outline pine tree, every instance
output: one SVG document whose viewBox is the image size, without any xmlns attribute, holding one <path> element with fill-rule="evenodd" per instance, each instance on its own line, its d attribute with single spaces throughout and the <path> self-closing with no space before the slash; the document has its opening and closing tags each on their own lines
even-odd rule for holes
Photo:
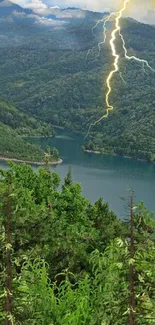
<svg viewBox="0 0 155 325">
<path fill-rule="evenodd" d="M 64 184 L 63 187 L 66 186 L 67 187 L 71 186 L 73 182 L 72 177 L 72 170 L 70 166 L 67 174 L 64 180 Z"/>
</svg>

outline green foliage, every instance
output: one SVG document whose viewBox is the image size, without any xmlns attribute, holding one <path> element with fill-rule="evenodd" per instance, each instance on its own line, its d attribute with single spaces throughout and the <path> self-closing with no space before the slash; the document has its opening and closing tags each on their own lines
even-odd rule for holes
<svg viewBox="0 0 155 325">
<path fill-rule="evenodd" d="M 47 165 L 36 173 L 27 164 L 19 165 L 10 162 L 8 171 L 0 171 L 0 320 L 3 324 L 8 314 L 12 325 L 115 325 L 130 324 L 129 319 L 131 310 L 130 299 L 131 290 L 130 281 L 132 265 L 135 307 L 133 311 L 137 325 L 153 325 L 155 321 L 155 231 L 154 220 L 142 203 L 133 208 L 133 239 L 134 253 L 131 259 L 131 233 L 128 225 L 118 219 L 114 213 L 109 210 L 109 206 L 100 199 L 93 205 L 82 196 L 81 186 L 73 182 L 70 169 L 60 189 L 60 175 L 50 172 L 48 167 L 49 155 L 58 160 L 59 154 L 56 148 L 48 148 L 45 158 Z M 5 47 L 1 47 L 0 63 L 1 67 L 0 95 L 16 104 L 12 106 L 4 100 L 0 100 L 0 155 L 34 161 L 44 160 L 44 152 L 35 146 L 25 142 L 19 135 L 49 135 L 51 128 L 47 123 L 61 126 L 82 133 L 88 129 L 89 125 L 105 112 L 103 101 L 106 91 L 106 78 L 111 63 L 109 47 L 104 46 L 98 59 L 96 49 L 86 59 L 88 49 L 94 47 L 103 36 L 103 30 L 98 30 L 99 34 L 96 41 L 91 33 L 91 28 L 94 23 L 94 19 L 85 21 L 83 26 L 75 21 L 64 30 L 57 31 L 38 31 L 34 38 L 34 32 L 25 39 L 25 44 Z M 123 84 L 117 74 L 113 84 L 114 90 L 110 99 L 116 108 L 107 120 L 93 127 L 84 149 L 128 156 L 151 161 L 155 161 L 154 94 L 154 75 L 149 71 L 141 71 L 138 63 L 124 62 L 122 48 L 120 48 L 121 63 L 121 71 L 127 83 Z M 128 20 L 122 20 L 122 32 L 126 39 L 129 52 L 149 60 L 150 65 L 155 66 L 154 53 L 155 49 L 153 41 L 155 34 L 154 27 L 144 25 Z M 8 292 L 7 280 L 8 270 L 7 252 L 11 253 L 11 292 Z M 8 214 L 11 218 L 11 241 L 7 240 L 8 224 Z M 11 301 L 11 310 L 7 310 L 5 300 L 9 294 Z M 35 118 L 44 121 L 41 125 Z M 60 47 L 60 39 L 64 40 Z"/>
<path fill-rule="evenodd" d="M 23 136 L 54 136 L 54 132 L 52 127 L 45 123 L 39 124 L 36 119 L 32 117 L 28 117 L 25 113 L 19 111 L 15 107 L 4 100 L 0 99 L 0 156 L 6 158 L 22 159 L 33 162 L 38 162 L 44 160 L 44 153 L 39 146 L 34 145 L 24 141 Z M 55 148 L 55 152 L 51 156 L 50 160 L 58 160 L 58 153 Z"/>
<path fill-rule="evenodd" d="M 31 318 L 31 324 L 40 324 L 61 325 L 62 323 L 66 325 L 73 324 L 75 325 L 90 324 L 89 322 L 91 317 L 91 306 L 89 305 L 90 295 L 90 282 L 88 278 L 79 281 L 77 287 L 71 284 L 67 276 L 63 274 L 66 279 L 67 280 L 63 281 L 59 287 L 54 283 L 52 284 L 48 279 L 47 268 L 44 262 L 40 263 L 34 262 L 36 263 L 27 264 L 23 267 L 21 275 L 21 284 L 19 289 L 25 292 L 26 302 L 29 302 L 26 307 L 30 318 L 27 318 L 27 321 L 23 324 L 29 324 Z"/>
<path fill-rule="evenodd" d="M 134 289 L 135 303 L 134 312 L 137 325 L 148 324 L 153 325 L 155 320 L 155 222 L 142 203 L 133 208 L 134 226 L 134 258 L 131 259 L 131 235 L 128 225 L 118 220 L 113 212 L 109 211 L 108 204 L 99 199 L 94 205 L 90 205 L 89 201 L 81 196 L 81 185 L 73 183 L 70 169 L 60 192 L 60 179 L 57 174 L 41 168 L 37 174 L 29 165 L 18 165 L 10 162 L 8 171 L 0 170 L 0 272 L 1 276 L 0 289 L 0 320 L 4 323 L 6 315 L 5 310 L 6 282 L 7 267 L 6 251 L 10 248 L 11 256 L 11 296 L 12 304 L 10 316 L 11 325 L 60 325 L 116 325 L 129 324 L 130 304 L 130 266 L 134 265 Z M 11 239 L 10 244 L 7 242 L 8 212 L 11 217 Z"/>
<path fill-rule="evenodd" d="M 0 124 L 0 156 L 6 158 L 11 158 L 25 160 L 33 162 L 43 161 L 44 157 L 44 153 L 42 149 L 38 146 L 31 144 L 27 142 L 22 138 L 13 130 L 7 126 Z"/>
<path fill-rule="evenodd" d="M 86 276 L 91 273 L 90 260 L 90 255 L 94 248 L 100 248 L 99 241 L 100 232 L 94 227 L 89 215 L 89 202 L 81 194 L 81 186 L 72 182 L 66 184 L 66 179 L 61 191 L 61 193 L 58 189 L 60 182 L 59 176 L 44 169 L 40 169 L 36 174 L 31 167 L 27 165 L 17 165 L 13 163 L 9 163 L 10 167 L 9 171 L 1 171 L 0 186 L 1 205 L 0 208 L 0 226 L 2 230 L 1 261 L 1 270 L 4 270 L 2 280 L 2 302 L 4 298 L 3 291 L 5 280 L 6 259 L 3 245 L 5 245 L 5 238 L 7 211 L 7 189 L 8 179 L 11 183 L 11 191 L 10 195 L 11 205 L 11 258 L 13 284 L 12 293 L 14 301 L 13 308 L 13 314 L 17 323 L 21 324 L 28 319 L 27 312 L 29 304 L 25 306 L 22 300 L 23 291 L 21 289 L 21 296 L 18 291 L 18 287 L 21 283 L 21 271 L 25 262 L 33 261 L 37 258 L 44 259 L 48 265 L 48 275 L 52 283 L 56 281 L 58 288 L 60 283 L 65 280 L 65 271 L 69 276 L 69 278 L 74 286 Z M 111 213 L 107 207 L 106 214 L 102 210 L 102 215 L 106 222 Z M 123 228 L 118 220 L 119 225 L 123 235 Z M 77 313 L 82 314 L 77 305 Z M 113 220 L 115 223 L 116 217 L 113 213 Z M 102 245 L 102 249 L 105 249 L 106 245 Z M 111 233 L 112 238 L 115 233 Z M 27 301 L 31 301 L 30 296 Z M 36 306 L 40 306 L 38 305 L 36 299 Z M 25 302 L 25 294 L 23 299 Z"/>
<path fill-rule="evenodd" d="M 66 187 L 71 186 L 73 181 L 72 178 L 72 172 L 71 167 L 70 167 L 64 181 L 64 187 Z"/>
<path fill-rule="evenodd" d="M 107 90 L 106 79 L 111 68 L 112 60 L 107 37 L 107 45 L 102 47 L 100 56 L 98 56 L 98 41 L 103 41 L 103 31 L 100 25 L 96 31 L 96 39 L 92 34 L 92 27 L 98 17 L 96 13 L 90 13 L 89 19 L 76 22 L 77 20 L 66 26 L 66 30 L 43 30 L 38 30 L 34 37 L 34 29 L 24 35 L 24 45 L 19 36 L 19 31 L 15 30 L 16 37 L 20 39 L 18 44 L 1 47 L 0 64 L 1 68 L 0 95 L 14 103 L 22 111 L 42 121 L 86 134 L 89 126 L 105 113 L 105 95 Z M 149 161 L 155 161 L 155 124 L 154 105 L 155 101 L 154 88 L 154 73 L 147 69 L 142 69 L 142 65 L 137 62 L 125 60 L 121 43 L 118 41 L 117 46 L 121 59 L 120 70 L 125 80 L 125 85 L 119 75 L 115 75 L 112 83 L 113 91 L 110 97 L 110 103 L 114 106 L 114 110 L 106 120 L 91 128 L 90 135 L 85 144 L 85 149 L 126 156 Z M 155 61 L 154 57 L 155 47 L 153 41 L 155 37 L 155 27 L 126 19 L 121 21 L 121 27 L 129 55 L 136 55 L 147 60 L 151 66 L 155 68 Z M 92 52 L 87 57 L 88 49 L 93 48 Z"/>
<path fill-rule="evenodd" d="M 0 98 L 0 120 L 3 124 L 7 125 L 13 129 L 16 130 L 17 134 L 27 136 L 53 136 L 54 134 L 53 128 L 44 122 L 41 124 L 34 118 L 33 117 L 29 117 L 24 113 L 19 110 L 15 107 L 6 101 L 5 101 Z"/>
</svg>

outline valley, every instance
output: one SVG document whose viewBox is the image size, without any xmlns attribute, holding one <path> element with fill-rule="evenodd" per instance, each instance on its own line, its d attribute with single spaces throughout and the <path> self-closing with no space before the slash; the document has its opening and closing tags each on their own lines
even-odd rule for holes
<svg viewBox="0 0 155 325">
<path fill-rule="evenodd" d="M 31 12 L 12 4 L 13 8 L 9 7 L 9 13 L 5 10 L 5 15 L 11 17 L 11 22 L 4 24 L 5 17 L 3 12 L 3 22 L 0 27 L 3 38 L 7 38 L 7 42 L 0 42 L 0 64 L 1 68 L 0 89 L 0 96 L 5 100 L 14 104 L 18 110 L 42 123 L 60 126 L 72 131 L 76 131 L 85 137 L 90 125 L 105 113 L 106 78 L 109 72 L 112 62 L 110 51 L 107 43 L 101 47 L 100 55 L 98 57 L 98 42 L 103 41 L 103 33 L 101 24 L 92 35 L 92 28 L 98 19 L 104 16 L 100 13 L 78 11 L 78 19 L 76 9 L 69 9 L 69 17 L 61 22 L 62 26 L 57 29 L 54 24 L 58 24 L 53 12 L 53 27 L 35 23 L 36 15 L 32 20 Z M 124 83 L 118 74 L 114 77 L 113 90 L 109 101 L 114 105 L 114 111 L 100 123 L 91 128 L 89 135 L 83 147 L 87 150 L 99 151 L 108 154 L 115 154 L 148 161 L 155 162 L 155 96 L 154 92 L 155 82 L 155 74 L 147 68 L 144 70 L 139 62 L 129 62 L 124 59 L 122 46 L 118 41 L 117 45 L 120 49 L 121 63 L 120 70 L 124 79 Z M 135 55 L 148 61 L 151 67 L 155 67 L 155 42 L 155 28 L 129 19 L 123 19 L 121 23 L 123 33 L 129 55 Z M 108 26 L 109 31 L 111 27 L 111 21 Z M 49 15 L 46 20 L 51 19 Z"/>
<path fill-rule="evenodd" d="M 13 325 L 155 325 L 155 317 L 155 173 L 155 6 L 152 1 L 112 0 L 79 1 L 75 0 L 14 0 L 16 4 L 8 0 L 0 0 L 0 324 Z M 109 12 L 107 22 L 107 26 L 103 25 Z"/>
</svg>

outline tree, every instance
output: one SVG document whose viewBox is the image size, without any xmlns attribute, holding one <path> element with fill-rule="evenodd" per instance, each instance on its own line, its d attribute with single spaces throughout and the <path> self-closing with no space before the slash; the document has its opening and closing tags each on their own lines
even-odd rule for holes
<svg viewBox="0 0 155 325">
<path fill-rule="evenodd" d="M 53 157 L 57 160 L 59 159 L 59 152 L 57 148 L 56 150 L 55 146 L 53 149 L 52 147 L 52 153 Z"/>
<path fill-rule="evenodd" d="M 130 216 L 127 224 L 117 219 L 114 213 L 110 211 L 107 203 L 103 203 L 101 198 L 93 205 L 81 195 L 82 190 L 80 185 L 72 182 L 70 170 L 61 191 L 57 189 L 61 178 L 55 173 L 51 173 L 42 168 L 36 174 L 30 166 L 10 163 L 10 170 L 0 171 L 0 273 L 1 277 L 0 286 L 0 321 L 10 325 L 36 325 L 40 324 L 65 325 L 121 325 L 126 324 L 147 325 L 154 325 L 155 319 L 155 222 L 142 203 L 133 207 L 133 193 L 131 193 L 130 204 Z"/>
<path fill-rule="evenodd" d="M 73 182 L 72 177 L 72 170 L 70 166 L 67 174 L 64 180 L 64 185 L 62 186 L 68 186 L 68 187 L 72 185 Z"/>
</svg>

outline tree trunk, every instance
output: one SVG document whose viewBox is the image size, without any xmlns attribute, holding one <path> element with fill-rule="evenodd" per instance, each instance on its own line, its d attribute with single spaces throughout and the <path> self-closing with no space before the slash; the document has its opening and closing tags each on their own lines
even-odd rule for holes
<svg viewBox="0 0 155 325">
<path fill-rule="evenodd" d="M 9 319 L 11 315 L 12 311 L 11 300 L 12 279 L 11 278 L 11 200 L 10 196 L 11 192 L 11 186 L 12 185 L 8 184 L 8 188 L 7 207 L 7 227 L 6 231 L 7 239 L 7 258 L 6 277 L 6 317 L 5 324 L 8 325 L 12 325 L 12 323 L 10 319 Z"/>
<path fill-rule="evenodd" d="M 129 325 L 135 325 L 135 316 L 134 312 L 135 306 L 135 301 L 134 284 L 134 264 L 132 263 L 130 263 L 130 312 Z M 133 192 L 131 192 L 130 201 L 130 259 L 133 259 L 134 257 L 134 223 L 133 206 Z"/>
</svg>

